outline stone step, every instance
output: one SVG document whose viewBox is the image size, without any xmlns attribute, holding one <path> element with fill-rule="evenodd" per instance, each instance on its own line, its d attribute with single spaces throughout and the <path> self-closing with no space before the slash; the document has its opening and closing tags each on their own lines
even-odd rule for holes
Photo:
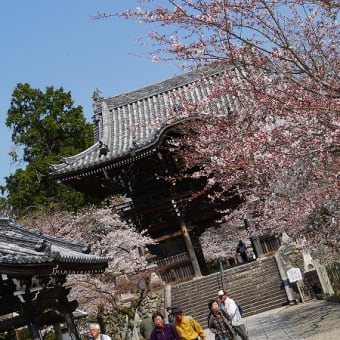
<svg viewBox="0 0 340 340">
<path fill-rule="evenodd" d="M 265 298 L 259 299 L 249 299 L 247 300 L 235 297 L 234 295 L 231 296 L 237 303 L 241 305 L 243 310 L 244 310 L 245 314 L 249 314 L 252 310 L 253 311 L 262 306 L 269 305 L 274 305 L 280 307 L 283 303 L 287 302 L 286 296 L 281 292 L 275 293 L 277 294 L 272 293 Z M 192 295 L 190 301 L 188 298 L 186 301 L 182 300 L 183 303 L 179 305 L 184 309 L 189 308 L 194 311 L 199 310 L 204 310 L 207 305 L 209 300 L 217 298 L 211 295 L 212 296 L 207 296 L 202 299 L 202 295 L 198 300 L 197 295 Z M 203 304 L 203 309 L 201 308 Z"/>
<path fill-rule="evenodd" d="M 268 295 L 268 290 L 276 289 L 281 286 L 281 281 L 278 277 L 271 276 L 267 278 L 262 277 L 261 280 L 255 281 L 250 279 L 246 282 L 239 281 L 233 282 L 229 282 L 224 285 L 225 291 L 231 291 L 234 296 L 239 298 L 250 293 L 248 292 L 253 292 L 253 298 L 257 297 L 261 299 Z M 206 296 L 216 297 L 217 292 L 222 286 L 221 282 L 211 284 L 210 282 L 206 283 L 204 282 L 194 282 L 198 284 L 192 284 L 182 290 L 178 291 L 179 296 L 178 297 L 183 299 L 187 294 L 190 300 L 193 291 L 198 292 Z M 177 297 L 176 293 L 173 294 L 173 299 L 176 299 Z M 213 296 L 212 296 L 211 292 L 213 291 Z"/>
<path fill-rule="evenodd" d="M 285 304 L 286 300 L 282 300 L 279 304 L 277 300 L 275 303 L 262 304 L 261 306 L 254 308 L 243 314 L 243 317 L 246 317 L 264 312 L 270 310 L 275 309 L 281 307 Z M 189 314 L 191 313 L 185 313 L 188 314 L 193 315 L 194 318 L 200 323 L 203 328 L 207 328 L 207 317 L 209 312 L 207 306 L 205 310 L 201 310 L 195 313 Z M 184 312 L 186 309 L 183 308 Z"/>
<path fill-rule="evenodd" d="M 223 286 L 233 299 L 242 306 L 244 312 L 244 316 L 248 316 L 279 307 L 287 303 L 287 299 L 285 291 L 282 286 L 282 281 L 279 274 L 275 259 L 273 257 L 259 260 L 253 262 L 228 269 L 223 271 Z M 215 273 L 205 277 L 193 279 L 191 281 L 172 286 L 171 295 L 172 305 L 180 305 L 183 309 L 184 313 L 192 316 L 205 327 L 207 326 L 208 304 L 209 300 L 217 298 L 217 291 L 222 288 L 221 273 Z"/>
</svg>

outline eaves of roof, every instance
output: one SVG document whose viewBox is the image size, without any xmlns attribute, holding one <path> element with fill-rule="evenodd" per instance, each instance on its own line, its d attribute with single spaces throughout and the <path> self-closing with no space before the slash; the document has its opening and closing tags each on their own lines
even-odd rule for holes
<svg viewBox="0 0 340 340">
<path fill-rule="evenodd" d="M 46 273 L 50 272 L 66 274 L 71 273 L 103 272 L 108 264 L 108 258 L 88 254 L 89 250 L 88 245 L 73 241 L 66 240 L 59 237 L 51 236 L 33 229 L 27 228 L 12 222 L 6 218 L 0 218 L 0 271 L 2 274 L 19 273 L 31 275 L 35 272 L 42 272 Z"/>
<path fill-rule="evenodd" d="M 139 148 L 132 149 L 121 156 L 113 157 L 109 154 L 105 156 L 96 157 L 95 153 L 91 152 L 86 155 L 90 157 L 79 158 L 76 161 L 71 157 L 63 161 L 66 162 L 54 166 L 55 171 L 51 174 L 56 178 L 60 178 L 64 181 L 70 180 L 74 178 L 80 178 L 123 167 L 142 159 L 148 157 L 157 152 L 158 146 L 161 142 L 162 138 L 166 133 L 169 130 L 175 126 L 186 121 L 196 119 L 196 117 L 192 117 L 188 118 L 185 118 L 174 121 L 170 124 L 161 128 L 154 136 L 153 140 L 150 140 L 146 145 Z M 98 147 L 97 152 L 100 153 L 100 147 L 98 142 L 94 145 Z"/>
</svg>

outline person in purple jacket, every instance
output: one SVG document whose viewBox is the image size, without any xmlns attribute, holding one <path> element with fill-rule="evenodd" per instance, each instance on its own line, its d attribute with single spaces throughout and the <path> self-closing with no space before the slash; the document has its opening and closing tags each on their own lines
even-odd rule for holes
<svg viewBox="0 0 340 340">
<path fill-rule="evenodd" d="M 151 333 L 149 340 L 181 340 L 175 328 L 172 324 L 164 324 L 164 317 L 160 312 L 156 312 L 152 314 L 152 319 L 154 323 L 155 327 Z"/>
</svg>

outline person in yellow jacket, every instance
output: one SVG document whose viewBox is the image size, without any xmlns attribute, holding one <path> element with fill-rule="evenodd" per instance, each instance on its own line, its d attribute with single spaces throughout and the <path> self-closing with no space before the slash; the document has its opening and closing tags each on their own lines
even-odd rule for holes
<svg viewBox="0 0 340 340">
<path fill-rule="evenodd" d="M 179 335 L 182 340 L 206 340 L 206 336 L 203 329 L 199 323 L 191 316 L 187 316 L 183 315 L 182 307 L 177 306 L 173 306 L 172 311 L 175 320 L 174 323 L 175 328 Z"/>
</svg>

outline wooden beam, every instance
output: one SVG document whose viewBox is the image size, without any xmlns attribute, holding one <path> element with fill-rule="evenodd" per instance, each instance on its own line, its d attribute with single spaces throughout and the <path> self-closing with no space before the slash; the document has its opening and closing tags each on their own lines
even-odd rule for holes
<svg viewBox="0 0 340 340">
<path fill-rule="evenodd" d="M 177 237 L 182 235 L 182 231 L 179 231 L 169 234 L 164 235 L 154 239 L 158 242 L 166 240 L 176 237 Z"/>
</svg>

